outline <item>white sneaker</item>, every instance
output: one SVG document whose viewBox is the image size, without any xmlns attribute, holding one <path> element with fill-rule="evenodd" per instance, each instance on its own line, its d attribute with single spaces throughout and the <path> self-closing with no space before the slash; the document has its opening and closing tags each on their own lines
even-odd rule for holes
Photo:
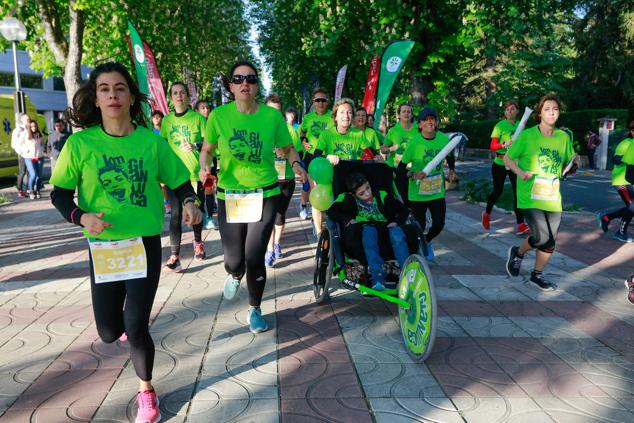
<svg viewBox="0 0 634 423">
<path fill-rule="evenodd" d="M 307 207 L 309 206 L 300 206 L 300 210 L 299 215 L 301 220 L 305 220 L 308 218 L 308 214 Z"/>
<path fill-rule="evenodd" d="M 234 298 L 240 285 L 240 280 L 234 279 L 234 277 L 230 275 L 226 278 L 223 293 L 224 297 L 228 300 L 230 300 Z"/>
</svg>

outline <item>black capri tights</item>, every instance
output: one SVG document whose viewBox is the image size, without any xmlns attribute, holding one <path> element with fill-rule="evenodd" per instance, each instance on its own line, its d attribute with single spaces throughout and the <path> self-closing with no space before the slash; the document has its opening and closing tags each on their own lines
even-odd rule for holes
<svg viewBox="0 0 634 423">
<path fill-rule="evenodd" d="M 493 163 L 491 170 L 493 186 L 493 189 L 487 200 L 486 211 L 487 215 L 491 213 L 493 207 L 503 192 L 506 177 L 508 174 L 512 188 L 515 214 L 517 223 L 519 224 L 524 222 L 521 210 L 517 208 L 517 192 L 516 187 L 517 175 L 510 170 L 506 170 L 505 166 L 503 166 Z"/>
<path fill-rule="evenodd" d="M 275 219 L 275 225 L 280 226 L 285 224 L 286 220 L 286 214 L 295 189 L 295 180 L 288 181 L 282 182 L 279 183 L 281 194 L 279 201 L 278 208 Z"/>
<path fill-rule="evenodd" d="M 429 208 L 432 220 L 432 224 L 426 235 L 426 241 L 429 242 L 434 238 L 439 235 L 445 225 L 446 207 L 445 198 L 439 198 L 439 199 L 428 201 L 410 201 L 410 207 L 413 215 L 423 231 L 425 230 L 426 224 L 426 213 Z"/>
<path fill-rule="evenodd" d="M 260 306 L 266 282 L 266 271 L 264 260 L 268 242 L 271 236 L 280 199 L 280 195 L 264 198 L 263 203 L 262 219 L 258 222 L 248 223 L 227 223 L 226 218 L 225 201 L 218 199 L 218 214 L 219 228 L 223 247 L 225 271 L 239 280 L 246 274 L 249 302 L 250 306 Z"/>
<path fill-rule="evenodd" d="M 170 249 L 172 255 L 180 255 L 180 250 L 182 234 L 182 205 L 176 193 L 168 187 L 167 191 L 171 207 L 171 211 L 169 228 L 170 240 Z M 201 182 L 198 182 L 197 189 L 197 197 L 200 202 L 200 209 L 204 217 L 205 209 L 204 189 Z M 202 242 L 202 230 L 203 224 L 201 219 L 200 223 L 193 225 L 194 238 L 197 243 Z"/>
<path fill-rule="evenodd" d="M 100 338 L 106 343 L 111 343 L 118 340 L 125 330 L 130 346 L 130 356 L 137 376 L 144 381 L 151 381 L 155 352 L 155 347 L 148 328 L 150 315 L 159 281 L 161 266 L 161 239 L 159 235 L 143 237 L 147 260 L 147 277 L 138 279 L 96 284 L 91 257 L 90 262 L 91 292 L 93 309 L 97 330 Z"/>
<path fill-rule="evenodd" d="M 554 252 L 556 244 L 556 239 L 562 216 L 562 212 L 553 212 L 536 209 L 522 209 L 523 215 L 531 231 L 531 234 L 527 241 L 531 247 L 547 253 Z"/>
</svg>

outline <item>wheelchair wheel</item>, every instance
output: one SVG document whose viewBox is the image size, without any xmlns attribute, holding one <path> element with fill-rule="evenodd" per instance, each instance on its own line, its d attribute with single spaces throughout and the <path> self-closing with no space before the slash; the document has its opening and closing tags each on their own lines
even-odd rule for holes
<svg viewBox="0 0 634 423">
<path fill-rule="evenodd" d="M 332 271 L 334 258 L 331 252 L 331 242 L 330 231 L 326 228 L 324 228 L 321 233 L 318 241 L 315 262 L 313 281 L 313 290 L 315 299 L 318 304 L 320 304 L 328 300 L 330 283 L 332 278 Z"/>
<path fill-rule="evenodd" d="M 421 362 L 425 360 L 431 352 L 435 339 L 437 315 L 437 309 L 432 276 L 424 258 L 414 253 L 408 257 L 400 273 L 398 289 L 398 297 L 409 303 L 410 307 L 406 309 L 399 306 L 399 319 L 404 343 L 409 355 L 415 360 Z"/>
</svg>

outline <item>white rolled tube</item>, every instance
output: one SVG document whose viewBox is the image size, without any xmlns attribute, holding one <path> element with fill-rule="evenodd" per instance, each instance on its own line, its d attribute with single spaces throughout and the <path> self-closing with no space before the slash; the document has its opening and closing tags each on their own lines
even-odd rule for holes
<svg viewBox="0 0 634 423">
<path fill-rule="evenodd" d="M 428 176 L 432 170 L 440 163 L 442 162 L 449 153 L 453 151 L 460 141 L 462 137 L 455 137 L 426 165 L 423 171 Z"/>
<path fill-rule="evenodd" d="M 515 141 L 521 132 L 523 131 L 528 120 L 533 111 L 534 110 L 528 107 L 525 107 L 525 110 L 523 115 L 511 139 L 511 142 Z"/>
</svg>

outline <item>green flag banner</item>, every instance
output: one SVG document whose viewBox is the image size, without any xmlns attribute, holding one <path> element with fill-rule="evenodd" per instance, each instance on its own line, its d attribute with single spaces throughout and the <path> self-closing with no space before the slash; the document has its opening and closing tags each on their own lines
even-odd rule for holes
<svg viewBox="0 0 634 423">
<path fill-rule="evenodd" d="M 377 95 L 375 115 L 375 123 L 374 128 L 378 129 L 380 118 L 383 112 L 386 103 L 394 83 L 408 56 L 414 45 L 414 41 L 402 40 L 390 43 L 384 51 L 382 57 Z"/>
<path fill-rule="evenodd" d="M 149 97 L 150 97 L 150 93 L 148 81 L 146 57 L 142 39 L 130 21 L 128 19 L 128 27 L 130 34 L 130 44 L 131 52 L 135 66 L 137 79 L 137 83 L 141 92 Z M 143 102 L 143 112 L 148 122 L 151 122 L 151 111 L 147 102 Z"/>
</svg>

